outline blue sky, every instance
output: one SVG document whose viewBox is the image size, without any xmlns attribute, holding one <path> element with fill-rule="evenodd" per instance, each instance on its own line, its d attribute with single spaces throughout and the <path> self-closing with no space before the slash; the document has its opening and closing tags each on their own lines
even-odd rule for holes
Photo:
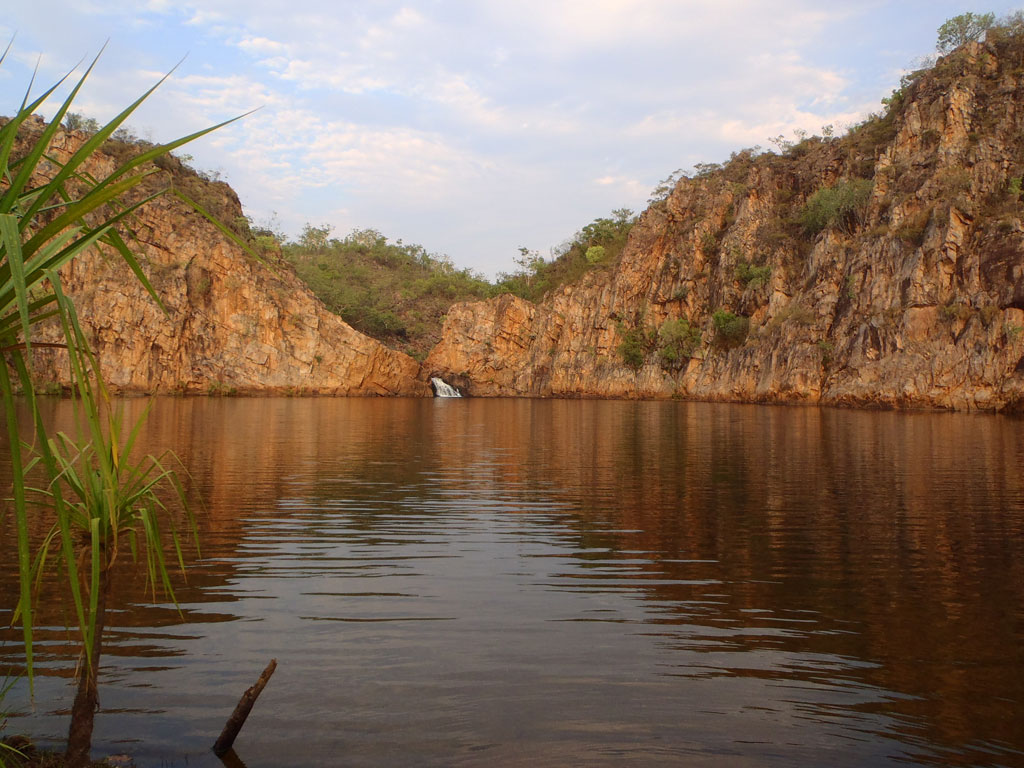
<svg viewBox="0 0 1024 768">
<path fill-rule="evenodd" d="M 48 84 L 110 41 L 76 108 L 104 121 L 186 56 L 173 76 L 129 123 L 139 135 L 161 142 L 260 106 L 260 111 L 187 148 L 199 168 L 222 172 L 257 223 L 275 217 L 287 234 L 296 235 L 305 222 L 331 225 L 336 237 L 366 227 L 424 247 L 489 276 L 512 269 L 520 245 L 545 254 L 593 219 L 623 206 L 640 211 L 657 183 L 676 169 L 728 158 L 730 152 L 800 129 L 815 133 L 828 123 L 843 128 L 874 110 L 916 60 L 933 51 L 938 25 L 963 11 L 1007 13 L 1015 3 L 903 0 L 850 2 L 730 0 L 365 0 L 361 2 L 238 0 L 84 0 L 17 4 L 0 18 L 0 36 L 16 35 L 11 57 L 0 69 L 0 115 L 15 111 L 40 56 L 39 82 Z"/>
</svg>

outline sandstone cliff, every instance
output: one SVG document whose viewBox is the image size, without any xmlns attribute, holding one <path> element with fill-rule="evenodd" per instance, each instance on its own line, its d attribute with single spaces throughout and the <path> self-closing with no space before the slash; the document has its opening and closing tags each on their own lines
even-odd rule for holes
<svg viewBox="0 0 1024 768">
<path fill-rule="evenodd" d="M 203 216 L 169 193 L 145 205 L 129 223 L 136 239 L 131 244 L 167 312 L 162 311 L 119 257 L 94 250 L 62 269 L 64 289 L 73 299 L 83 326 L 99 356 L 106 381 L 113 390 L 125 392 L 275 392 L 345 395 L 430 395 L 430 386 L 418 379 L 419 363 L 352 329 L 311 294 L 285 265 L 257 260 Z M 177 183 L 190 182 L 224 222 L 243 215 L 238 199 L 226 184 L 179 178 L 184 169 L 171 159 L 169 173 L 158 174 L 153 183 L 165 185 L 177 174 Z M 38 350 L 34 353 L 34 372 L 38 381 L 67 385 L 66 353 Z M 85 138 L 78 132 L 58 132 L 50 154 L 60 161 L 69 156 Z M 88 171 L 100 179 L 115 167 L 112 147 L 96 155 Z"/>
<path fill-rule="evenodd" d="M 511 296 L 452 307 L 441 339 L 424 364 L 424 375 L 440 375 L 478 396 L 641 397 L 970 409 L 1021 409 L 1024 404 L 1024 204 L 1020 201 L 1024 162 L 1024 39 L 1006 38 L 970 45 L 946 57 L 895 94 L 886 112 L 839 139 L 807 139 L 780 155 L 741 153 L 717 171 L 679 182 L 667 198 L 650 206 L 633 229 L 620 262 L 611 269 L 593 272 L 536 305 Z M 810 206 L 845 190 L 860 196 L 816 233 Z M 666 352 L 666 328 L 685 328 L 695 327 L 695 338 Z"/>
</svg>

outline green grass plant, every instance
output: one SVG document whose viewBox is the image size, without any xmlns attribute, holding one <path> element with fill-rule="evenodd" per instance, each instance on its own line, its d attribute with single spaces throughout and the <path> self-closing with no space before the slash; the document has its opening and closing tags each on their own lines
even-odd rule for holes
<svg viewBox="0 0 1024 768">
<path fill-rule="evenodd" d="M 11 677 L 7 677 L 0 685 L 0 732 L 6 723 L 7 711 L 4 705 L 5 698 L 18 679 Z M 0 738 L 0 768 L 6 768 L 8 759 L 23 758 L 25 753 Z"/>
<path fill-rule="evenodd" d="M 168 488 L 179 503 L 185 499 L 173 473 L 157 457 L 137 460 L 129 455 L 141 421 L 124 437 L 119 418 L 111 411 L 96 358 L 91 353 L 70 301 L 61 291 L 60 268 L 90 249 L 101 245 L 121 258 L 159 304 L 159 300 L 118 228 L 138 209 L 163 192 L 143 183 L 159 170 L 152 161 L 221 126 L 209 128 L 128 157 L 103 179 L 90 174 L 88 162 L 166 77 L 90 136 L 63 163 L 49 151 L 64 118 L 96 64 L 97 55 L 42 130 L 36 130 L 29 119 L 71 76 L 67 75 L 33 99 L 30 88 L 13 116 L 0 127 L 0 355 L 0 397 L 3 401 L 12 459 L 11 512 L 0 520 L 5 529 L 13 524 L 17 545 L 19 592 L 15 616 L 22 626 L 26 672 L 31 689 L 33 676 L 34 583 L 48 562 L 61 569 L 82 646 L 78 692 L 72 714 L 66 763 L 74 768 L 88 764 L 102 633 L 111 566 L 126 540 L 134 554 L 144 549 L 147 571 L 153 584 L 169 589 L 168 560 L 183 563 L 178 535 L 165 536 L 158 521 L 172 518 L 159 489 Z M 63 335 L 59 345 L 68 351 L 73 394 L 83 427 L 79 435 L 51 434 L 42 419 L 30 370 L 34 329 L 43 321 L 57 322 Z M 28 533 L 40 514 L 49 516 L 51 530 L 35 553 Z M 17 416 L 20 407 L 27 408 L 33 426 L 28 436 L 20 431 Z M 30 488 L 29 475 L 44 479 L 35 489 Z M 10 50 L 10 44 L 0 57 L 1 66 Z"/>
</svg>

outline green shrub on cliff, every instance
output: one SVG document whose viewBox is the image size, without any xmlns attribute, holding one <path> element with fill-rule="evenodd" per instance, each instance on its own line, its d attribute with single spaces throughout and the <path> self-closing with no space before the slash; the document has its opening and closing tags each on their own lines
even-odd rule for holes
<svg viewBox="0 0 1024 768">
<path fill-rule="evenodd" d="M 629 209 L 618 209 L 609 217 L 596 218 L 559 249 L 559 255 L 549 263 L 536 252 L 521 247 L 516 272 L 500 274 L 494 285 L 467 269 L 457 269 L 446 256 L 428 253 L 422 246 L 392 242 L 376 230 L 355 230 L 343 239 L 330 238 L 330 225 L 314 226 L 307 223 L 297 241 L 283 244 L 282 255 L 294 268 L 297 275 L 328 307 L 356 329 L 421 360 L 439 340 L 444 315 L 454 302 L 478 300 L 508 292 L 534 302 L 555 288 L 574 282 L 587 272 L 614 263 L 620 255 L 636 218 Z M 250 221 L 243 221 L 244 238 L 259 248 L 265 240 L 269 249 L 276 245 L 268 230 L 253 228 Z"/>
<path fill-rule="evenodd" d="M 678 318 L 674 320 L 665 320 L 658 332 L 658 355 L 661 366 L 667 370 L 674 370 L 680 368 L 692 357 L 695 350 L 699 347 L 701 340 L 701 333 L 699 327 L 691 325 L 687 318 Z"/>
<path fill-rule="evenodd" d="M 655 340 L 653 329 L 649 330 L 642 326 L 633 327 L 628 329 L 620 326 L 618 330 L 623 340 L 618 347 L 617 351 L 626 366 L 636 371 L 643 366 Z"/>
<path fill-rule="evenodd" d="M 716 342 L 721 346 L 728 348 L 737 347 L 743 344 L 749 332 L 749 319 L 741 315 L 737 315 L 722 309 L 714 311 L 712 317 L 713 325 L 716 331 Z"/>
<path fill-rule="evenodd" d="M 746 286 L 754 289 L 759 288 L 767 284 L 770 278 L 772 270 L 769 265 L 755 266 L 754 264 L 744 261 L 740 261 L 736 267 L 735 274 L 736 278 Z"/>
<path fill-rule="evenodd" d="M 77 131 L 81 131 L 90 135 L 97 133 L 100 129 L 100 125 L 95 118 L 89 117 L 77 112 L 69 112 L 64 116 L 64 127 L 69 130 Z"/>
<path fill-rule="evenodd" d="M 860 224 L 873 188 L 873 182 L 865 179 L 851 179 L 818 190 L 809 197 L 799 216 L 800 223 L 808 234 L 815 235 L 827 228 L 834 227 L 850 234 L 856 226 Z"/>
</svg>

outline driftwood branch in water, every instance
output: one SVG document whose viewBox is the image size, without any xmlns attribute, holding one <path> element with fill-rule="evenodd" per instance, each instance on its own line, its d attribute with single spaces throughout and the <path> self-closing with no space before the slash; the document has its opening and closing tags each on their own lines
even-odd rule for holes
<svg viewBox="0 0 1024 768">
<path fill-rule="evenodd" d="M 245 764 L 233 749 L 229 749 L 227 753 L 219 756 L 221 762 L 225 768 L 248 768 Z"/>
<path fill-rule="evenodd" d="M 245 691 L 213 747 L 213 751 L 218 757 L 222 757 L 230 751 L 256 700 L 266 685 L 276 668 L 276 659 L 272 659 L 253 686 Z"/>
</svg>

